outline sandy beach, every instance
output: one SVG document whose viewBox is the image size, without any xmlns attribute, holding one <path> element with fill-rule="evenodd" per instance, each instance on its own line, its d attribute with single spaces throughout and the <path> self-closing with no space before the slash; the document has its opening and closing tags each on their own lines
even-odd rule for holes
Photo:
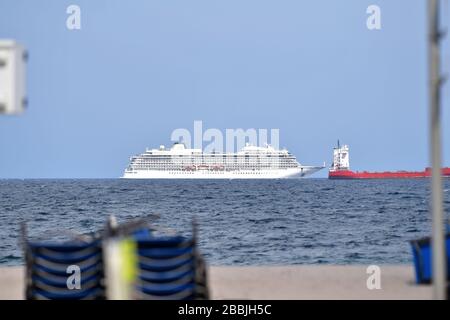
<svg viewBox="0 0 450 320">
<path fill-rule="evenodd" d="M 431 299 L 431 286 L 415 284 L 412 265 L 391 265 L 381 266 L 381 289 L 368 289 L 366 283 L 369 276 L 366 272 L 367 266 L 315 265 L 302 265 L 300 266 L 251 266 L 247 267 L 235 266 L 209 266 L 209 280 L 212 299 L 348 299 Z M 23 299 L 24 271 L 23 267 L 1 267 L 0 272 L 0 299 Z"/>
</svg>

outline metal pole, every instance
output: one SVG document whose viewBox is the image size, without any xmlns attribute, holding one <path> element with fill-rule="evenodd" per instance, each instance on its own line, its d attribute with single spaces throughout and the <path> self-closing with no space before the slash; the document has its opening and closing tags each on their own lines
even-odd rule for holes
<svg viewBox="0 0 450 320">
<path fill-rule="evenodd" d="M 428 10 L 429 54 L 429 96 L 429 116 L 430 152 L 432 169 L 431 186 L 432 231 L 433 299 L 446 299 L 446 273 L 445 244 L 443 222 L 443 199 L 441 169 L 441 134 L 440 111 L 440 87 L 441 83 L 440 70 L 440 52 L 439 44 L 440 40 L 439 23 L 439 0 L 428 0 Z"/>
</svg>

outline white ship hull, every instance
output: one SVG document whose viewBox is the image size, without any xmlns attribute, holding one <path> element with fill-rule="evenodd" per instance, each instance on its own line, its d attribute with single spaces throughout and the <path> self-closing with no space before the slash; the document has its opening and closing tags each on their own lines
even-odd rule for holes
<svg viewBox="0 0 450 320">
<path fill-rule="evenodd" d="M 219 171 L 204 170 L 186 171 L 182 170 L 176 171 L 148 170 L 140 170 L 126 171 L 122 178 L 129 179 L 275 179 L 296 178 L 300 178 L 308 176 L 324 168 L 320 166 L 302 166 L 297 168 L 281 169 L 259 170 Z"/>
</svg>

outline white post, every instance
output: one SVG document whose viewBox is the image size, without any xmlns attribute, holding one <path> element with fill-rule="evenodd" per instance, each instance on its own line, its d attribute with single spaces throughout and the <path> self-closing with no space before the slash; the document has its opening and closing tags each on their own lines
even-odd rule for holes
<svg viewBox="0 0 450 320">
<path fill-rule="evenodd" d="M 441 300 L 446 298 L 446 262 L 445 237 L 443 225 L 443 200 L 441 167 L 441 134 L 440 111 L 440 87 L 441 83 L 440 70 L 440 52 L 439 44 L 440 40 L 439 25 L 439 0 L 428 0 L 428 8 L 429 58 L 429 116 L 430 152 L 432 169 L 431 186 L 432 231 L 432 256 L 433 288 L 433 298 Z"/>
</svg>

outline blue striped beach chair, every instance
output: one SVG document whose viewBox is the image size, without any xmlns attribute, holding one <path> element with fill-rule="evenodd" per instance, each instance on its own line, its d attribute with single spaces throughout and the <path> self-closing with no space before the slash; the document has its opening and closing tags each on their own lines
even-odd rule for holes
<svg viewBox="0 0 450 320">
<path fill-rule="evenodd" d="M 180 236 L 164 236 L 160 237 L 137 237 L 138 265 L 138 280 L 137 284 L 138 296 L 142 299 L 173 300 L 198 299 L 209 299 L 206 274 L 206 269 L 204 261 L 198 252 L 195 237 L 191 238 L 187 238 Z"/>
<path fill-rule="evenodd" d="M 209 294 L 207 276 L 206 264 L 202 256 L 198 251 L 197 238 L 197 234 L 195 223 L 193 223 L 193 230 L 191 238 L 178 235 L 156 235 L 159 233 L 154 228 L 143 221 L 140 223 L 135 221 L 123 225 L 110 232 L 116 236 L 131 236 L 136 243 L 137 269 L 136 293 L 135 298 L 140 299 L 163 300 L 178 300 L 209 299 Z"/>
<path fill-rule="evenodd" d="M 25 254 L 26 268 L 26 286 L 25 291 L 26 299 L 39 300 L 43 299 L 48 300 L 99 299 L 105 299 L 105 291 L 103 281 L 103 270 L 101 241 L 97 238 L 91 238 L 87 240 L 75 239 L 64 242 L 45 240 L 30 241 L 24 237 L 23 245 Z"/>
</svg>

